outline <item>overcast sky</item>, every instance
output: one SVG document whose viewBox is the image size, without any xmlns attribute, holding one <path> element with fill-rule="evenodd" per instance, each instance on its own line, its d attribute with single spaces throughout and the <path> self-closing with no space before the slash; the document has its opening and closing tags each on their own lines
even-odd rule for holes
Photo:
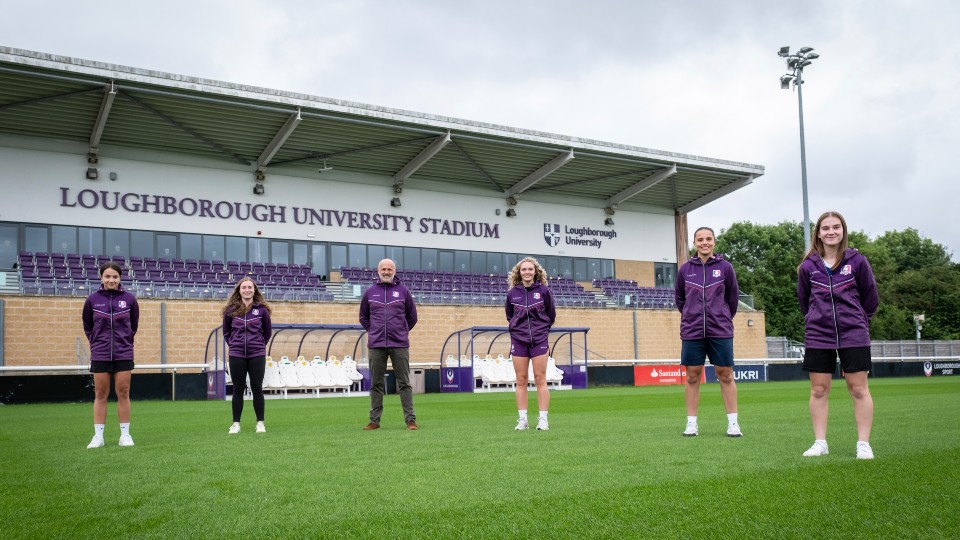
<svg viewBox="0 0 960 540">
<path fill-rule="evenodd" d="M 767 173 L 748 187 L 690 214 L 690 230 L 705 224 L 721 230 L 738 220 L 771 225 L 786 220 L 803 221 L 797 93 L 780 89 L 778 79 L 787 69 L 776 53 L 781 46 L 812 46 L 822 56 L 805 70 L 804 109 L 811 221 L 828 208 L 843 212 L 851 228 L 875 235 L 910 227 L 947 248 L 960 260 L 960 168 L 951 160 L 960 147 L 960 37 L 960 2 L 945 0 L 902 1 L 880 0 L 780 2 L 774 0 L 708 1 L 397 1 L 250 1 L 80 2 L 43 0 L 5 4 L 0 22 L 0 45 L 155 70 L 259 86 L 765 166 Z"/>
</svg>

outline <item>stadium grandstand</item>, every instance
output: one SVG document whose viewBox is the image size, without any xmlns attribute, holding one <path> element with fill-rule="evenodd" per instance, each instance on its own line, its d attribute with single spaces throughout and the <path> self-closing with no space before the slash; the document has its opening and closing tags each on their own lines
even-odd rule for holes
<svg viewBox="0 0 960 540">
<path fill-rule="evenodd" d="M 599 141 L 10 48 L 0 46 L 0 172 L 4 194 L 0 206 L 0 367 L 82 364 L 84 341 L 80 318 L 83 298 L 99 286 L 97 267 L 108 259 L 124 268 L 123 285 L 141 300 L 141 320 L 136 352 L 138 363 L 171 365 L 203 363 L 209 333 L 219 325 L 223 302 L 240 276 L 253 275 L 275 307 L 274 321 L 292 324 L 356 324 L 359 297 L 372 280 L 378 260 L 391 257 L 420 304 L 420 323 L 412 334 L 411 362 L 438 365 L 445 338 L 467 327 L 506 324 L 502 307 L 508 270 L 523 256 L 535 255 L 545 266 L 558 299 L 558 326 L 590 328 L 585 354 L 591 363 L 678 358 L 680 341 L 672 292 L 677 264 L 688 256 L 687 213 L 748 185 L 765 172 L 762 166 Z M 766 357 L 763 314 L 745 307 L 736 317 L 736 355 L 748 358 Z"/>
</svg>

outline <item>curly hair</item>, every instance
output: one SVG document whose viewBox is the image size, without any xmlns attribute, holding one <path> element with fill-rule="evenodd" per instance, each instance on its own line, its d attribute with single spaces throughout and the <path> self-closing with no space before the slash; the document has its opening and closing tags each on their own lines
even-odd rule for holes
<svg viewBox="0 0 960 540">
<path fill-rule="evenodd" d="M 546 286 L 548 283 L 547 273 L 537 260 L 533 257 L 528 256 L 520 260 L 511 270 L 508 275 L 508 279 L 509 287 L 512 288 L 522 283 L 522 279 L 520 275 L 520 267 L 525 261 L 533 264 L 535 269 L 534 282 L 539 282 Z"/>
<path fill-rule="evenodd" d="M 252 283 L 254 287 L 254 292 L 252 305 L 258 305 L 263 307 L 269 314 L 273 309 L 267 304 L 263 295 L 256 283 L 251 277 L 245 276 L 238 281 L 228 299 L 227 305 L 223 309 L 223 314 L 229 316 L 237 316 L 246 314 L 250 309 L 244 305 L 239 289 L 242 283 L 248 281 Z"/>
</svg>

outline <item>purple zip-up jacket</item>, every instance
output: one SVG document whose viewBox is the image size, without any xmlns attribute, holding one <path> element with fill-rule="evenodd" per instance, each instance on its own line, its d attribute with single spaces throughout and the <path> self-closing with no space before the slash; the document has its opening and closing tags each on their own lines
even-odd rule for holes
<svg viewBox="0 0 960 540">
<path fill-rule="evenodd" d="M 102 287 L 93 293 L 86 299 L 82 312 L 83 327 L 89 342 L 91 361 L 134 360 L 134 337 L 138 329 L 139 311 L 137 300 L 132 293 L 124 291 L 121 285 L 117 290 L 108 290 Z"/>
<path fill-rule="evenodd" d="M 223 315 L 223 330 L 224 338 L 228 345 L 230 357 L 249 358 L 266 355 L 266 346 L 272 334 L 272 325 L 269 311 L 259 304 L 253 304 L 248 312 L 242 315 Z"/>
<path fill-rule="evenodd" d="M 802 262 L 798 270 L 797 296 L 805 322 L 805 347 L 817 349 L 833 349 L 870 346 L 869 321 L 878 309 L 879 299 L 875 279 L 869 262 L 858 250 L 851 248 L 845 251 L 841 265 L 831 275 L 820 256 L 815 252 Z"/>
<path fill-rule="evenodd" d="M 693 257 L 680 267 L 675 286 L 675 305 L 681 313 L 680 339 L 689 340 L 711 338 L 734 338 L 733 318 L 737 312 L 739 301 L 739 288 L 733 266 L 719 254 L 713 254 L 704 265 L 698 256 Z"/>
<path fill-rule="evenodd" d="M 413 329 L 418 320 L 415 302 L 409 290 L 395 277 L 392 283 L 384 283 L 378 280 L 366 291 L 361 299 L 359 321 L 368 334 L 368 348 L 409 348 L 409 331 Z"/>
<path fill-rule="evenodd" d="M 511 339 L 530 344 L 539 343 L 548 340 L 549 331 L 556 319 L 555 305 L 549 288 L 541 283 L 536 282 L 528 288 L 521 283 L 508 291 L 505 306 Z"/>
</svg>

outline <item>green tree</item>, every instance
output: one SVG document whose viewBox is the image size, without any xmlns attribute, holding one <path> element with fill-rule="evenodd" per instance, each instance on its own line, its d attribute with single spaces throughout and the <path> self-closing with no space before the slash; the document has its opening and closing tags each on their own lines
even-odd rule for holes
<svg viewBox="0 0 960 540">
<path fill-rule="evenodd" d="M 950 252 L 942 245 L 935 243 L 930 239 L 921 237 L 917 230 L 908 228 L 903 231 L 889 231 L 878 237 L 875 241 L 877 245 L 885 247 L 895 263 L 899 272 L 910 270 L 916 270 L 935 267 L 948 267 L 952 265 L 950 258 Z"/>
</svg>

